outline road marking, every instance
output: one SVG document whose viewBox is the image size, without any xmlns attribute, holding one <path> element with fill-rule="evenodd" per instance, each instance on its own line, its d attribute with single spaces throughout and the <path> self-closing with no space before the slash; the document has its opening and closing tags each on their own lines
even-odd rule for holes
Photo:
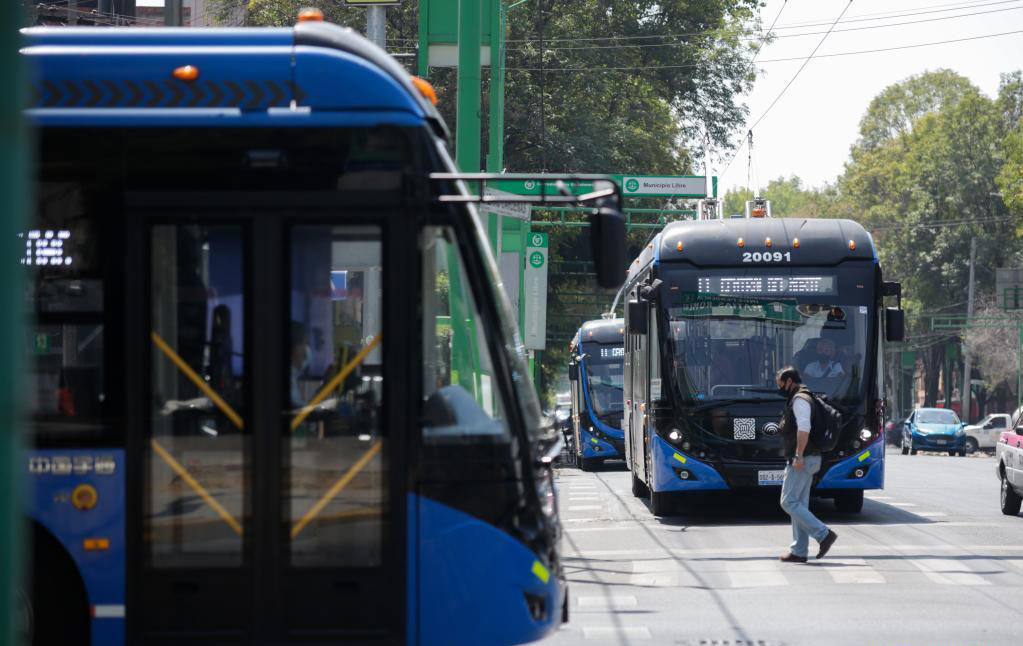
<svg viewBox="0 0 1023 646">
<path fill-rule="evenodd" d="M 603 596 L 591 596 L 587 597 L 578 597 L 578 603 L 579 607 L 618 608 L 626 608 L 637 607 L 637 599 L 633 596 L 613 596 L 609 597 Z"/>
<path fill-rule="evenodd" d="M 600 639 L 619 638 L 624 637 L 632 639 L 649 639 L 653 637 L 647 627 L 606 627 L 588 626 L 583 628 L 583 636 L 587 639 Z"/>
<path fill-rule="evenodd" d="M 598 505 L 576 505 L 568 507 L 568 511 L 583 511 L 600 510 L 602 506 Z"/>
<path fill-rule="evenodd" d="M 598 531 L 602 532 L 613 531 L 619 531 L 634 530 L 637 528 L 629 527 L 613 526 L 615 527 L 598 527 L 576 528 L 572 528 L 568 533 L 575 534 L 581 532 L 594 532 Z"/>
<path fill-rule="evenodd" d="M 577 522 L 596 522 L 606 520 L 601 518 L 593 517 L 591 518 L 572 518 L 570 519 L 564 518 L 559 519 L 562 523 Z M 576 531 L 575 529 L 571 531 Z"/>
<path fill-rule="evenodd" d="M 944 512 L 936 511 L 929 511 L 925 512 L 921 511 L 912 512 L 919 516 L 931 518 L 934 517 L 945 517 L 948 515 Z"/>
<path fill-rule="evenodd" d="M 726 564 L 726 569 L 733 588 L 757 587 L 782 586 L 789 584 L 787 580 L 779 570 L 777 561 L 756 560 L 745 562 L 730 562 Z"/>
<path fill-rule="evenodd" d="M 900 507 L 916 507 L 917 505 L 913 503 L 897 502 L 889 502 L 885 503 L 891 506 Z"/>
<path fill-rule="evenodd" d="M 641 587 L 695 587 L 703 585 L 692 570 L 685 569 L 677 559 L 662 559 L 632 561 L 632 574 L 629 579 L 629 585 Z"/>
<path fill-rule="evenodd" d="M 733 554 L 749 556 L 778 554 L 778 546 L 767 546 L 757 547 L 749 546 L 732 548 L 678 549 L 663 550 L 641 549 L 615 550 L 585 550 L 576 552 L 568 551 L 565 555 L 576 558 L 592 558 L 622 556 L 644 556 L 654 559 L 658 558 L 663 559 L 674 557 L 717 556 Z M 943 552 L 971 553 L 980 552 L 1023 552 L 1023 545 L 962 545 L 940 544 L 848 544 L 838 543 L 844 552 L 860 552 L 869 556 L 873 554 L 887 554 L 906 552 L 926 553 Z M 593 521 L 601 519 L 567 519 L 562 522 L 589 520 Z M 884 525 L 879 527 L 886 529 L 892 525 Z"/>
<path fill-rule="evenodd" d="M 868 493 L 866 494 L 865 494 L 868 499 L 873 500 L 890 500 L 893 498 L 889 496 L 884 496 L 872 495 Z"/>
<path fill-rule="evenodd" d="M 813 563 L 813 567 L 818 567 L 827 571 L 836 584 L 882 584 L 886 582 L 885 578 L 872 567 L 868 566 L 863 558 L 830 558 L 825 561 Z"/>
<path fill-rule="evenodd" d="M 922 558 L 918 559 L 908 559 L 911 563 L 923 572 L 932 582 L 943 585 L 958 585 L 975 586 L 990 585 L 990 582 L 975 573 L 964 571 L 965 566 L 962 562 L 955 559 L 929 558 Z"/>
</svg>

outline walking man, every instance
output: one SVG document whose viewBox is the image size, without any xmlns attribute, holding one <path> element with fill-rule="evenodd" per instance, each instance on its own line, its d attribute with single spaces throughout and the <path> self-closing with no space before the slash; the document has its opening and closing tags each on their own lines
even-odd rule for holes
<svg viewBox="0 0 1023 646">
<path fill-rule="evenodd" d="M 820 451 L 808 441 L 812 425 L 826 423 L 815 410 L 812 394 L 801 381 L 801 376 L 795 368 L 790 366 L 779 371 L 776 376 L 779 394 L 787 398 L 780 425 L 787 460 L 781 494 L 781 507 L 791 516 L 793 539 L 788 553 L 780 557 L 782 562 L 805 563 L 808 558 L 808 542 L 810 535 L 819 542 L 818 560 L 825 556 L 837 538 L 836 534 L 809 511 L 809 497 L 814 476 L 821 467 Z"/>
</svg>

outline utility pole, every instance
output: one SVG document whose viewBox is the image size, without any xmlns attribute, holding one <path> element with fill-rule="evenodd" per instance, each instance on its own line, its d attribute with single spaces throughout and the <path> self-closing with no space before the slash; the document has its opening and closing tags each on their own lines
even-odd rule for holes
<svg viewBox="0 0 1023 646">
<path fill-rule="evenodd" d="M 0 358 L 0 381 L 6 385 L 0 391 L 0 496 L 0 534 L 8 540 L 0 541 L 0 644 L 17 643 L 14 634 L 15 591 L 21 587 L 21 548 L 24 532 L 17 513 L 24 470 L 19 456 L 22 428 L 18 385 L 27 377 L 21 372 L 23 345 L 22 323 L 24 315 L 18 305 L 23 301 L 22 284 L 23 268 L 17 260 L 23 252 L 16 235 L 24 230 L 23 219 L 29 199 L 28 170 L 30 166 L 28 136 L 22 113 L 27 82 L 22 59 L 18 52 L 22 40 L 13 29 L 8 38 L 0 39 L 0 82 L 7 91 L 0 93 L 0 194 L 5 196 L 0 223 L 0 300 L 5 306 L 0 314 Z M 24 23 L 23 4 L 18 2 L 2 2 L 0 6 L 0 24 L 16 26 Z"/>
<path fill-rule="evenodd" d="M 971 423 L 971 363 L 965 336 L 964 334 L 963 347 L 964 369 L 964 381 L 961 396 L 962 409 L 961 414 L 962 421 Z M 971 240 L 969 274 L 967 312 L 968 320 L 974 316 L 974 285 L 976 250 L 976 238 L 972 236 Z"/>
<path fill-rule="evenodd" d="M 367 38 L 376 44 L 382 49 L 386 50 L 386 7 L 382 6 L 367 6 Z"/>
<path fill-rule="evenodd" d="M 481 0 L 458 0 L 458 54 L 456 116 L 456 162 L 461 172 L 480 172 L 481 138 L 481 119 L 480 115 L 482 90 L 480 50 L 481 46 Z"/>
<path fill-rule="evenodd" d="M 183 25 L 183 15 L 182 6 L 183 0 L 164 0 L 164 25 L 170 27 L 179 27 Z"/>
</svg>

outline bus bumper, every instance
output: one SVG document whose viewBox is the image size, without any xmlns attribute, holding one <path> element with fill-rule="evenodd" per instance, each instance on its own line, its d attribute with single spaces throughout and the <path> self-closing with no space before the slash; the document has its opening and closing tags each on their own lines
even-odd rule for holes
<svg viewBox="0 0 1023 646">
<path fill-rule="evenodd" d="M 857 452 L 853 455 L 830 466 L 816 485 L 817 492 L 834 489 L 879 489 L 884 487 L 884 465 L 885 447 L 883 437 L 879 437 L 875 442 Z M 859 471 L 863 475 L 856 475 Z"/>
<path fill-rule="evenodd" d="M 716 469 L 673 447 L 657 435 L 652 436 L 652 488 L 658 492 L 726 490 L 730 488 Z"/>
<path fill-rule="evenodd" d="M 409 549 L 409 643 L 424 646 L 503 646 L 537 640 L 554 631 L 561 623 L 567 587 L 557 564 L 545 563 L 525 545 L 497 527 L 427 497 L 409 494 L 409 545 L 419 544 L 418 550 Z"/>
<path fill-rule="evenodd" d="M 580 430 L 582 457 L 586 459 L 598 458 L 603 459 L 607 458 L 614 459 L 624 459 L 624 433 L 622 439 L 609 441 L 605 439 L 596 437 L 595 435 L 585 430 Z"/>
</svg>

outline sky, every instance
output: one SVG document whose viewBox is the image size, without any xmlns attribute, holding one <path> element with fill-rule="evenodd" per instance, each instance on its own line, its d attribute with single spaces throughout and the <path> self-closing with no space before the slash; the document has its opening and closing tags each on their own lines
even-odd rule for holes
<svg viewBox="0 0 1023 646">
<path fill-rule="evenodd" d="M 1023 0 L 853 0 L 845 15 L 792 84 L 754 129 L 752 184 L 764 187 L 772 178 L 798 176 L 807 187 L 833 183 L 842 172 L 858 133 L 858 125 L 871 100 L 888 86 L 928 70 L 948 68 L 964 76 L 989 96 L 997 95 L 1000 73 L 1023 68 L 1023 33 L 893 51 L 816 59 L 820 55 L 929 43 L 1011 32 L 1023 32 Z M 820 34 L 779 38 L 763 47 L 757 56 L 758 77 L 752 91 L 744 99 L 751 113 L 742 134 L 764 113 L 824 36 Z M 827 31 L 850 0 L 768 0 L 760 11 L 765 30 L 780 12 L 774 32 L 777 36 Z M 747 149 L 743 148 L 725 171 L 730 154 L 714 166 L 721 187 L 747 186 L 748 164 Z M 771 60 L 794 57 L 798 60 L 777 63 Z M 837 30 L 870 27 L 841 33 Z"/>
</svg>

